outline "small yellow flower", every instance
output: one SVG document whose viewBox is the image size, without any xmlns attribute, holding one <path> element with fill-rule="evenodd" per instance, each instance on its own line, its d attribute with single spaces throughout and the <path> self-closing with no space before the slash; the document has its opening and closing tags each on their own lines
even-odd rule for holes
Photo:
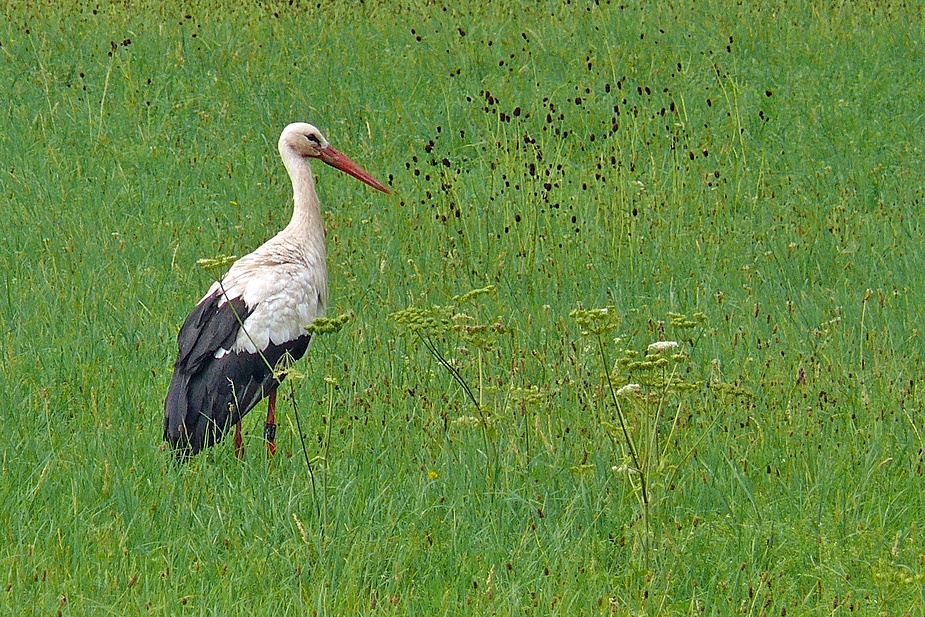
<svg viewBox="0 0 925 617">
<path fill-rule="evenodd" d="M 439 476 L 438 472 L 434 470 L 430 470 L 427 475 L 429 479 L 434 480 L 438 478 Z"/>
</svg>

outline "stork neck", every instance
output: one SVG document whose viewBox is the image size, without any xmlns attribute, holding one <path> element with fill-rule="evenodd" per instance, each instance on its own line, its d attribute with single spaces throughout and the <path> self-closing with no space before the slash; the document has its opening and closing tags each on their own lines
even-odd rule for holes
<svg viewBox="0 0 925 617">
<path fill-rule="evenodd" d="M 293 236 L 300 243 L 308 246 L 323 243 L 324 229 L 320 209 L 320 205 L 311 168 L 307 158 L 291 153 L 286 153 L 290 156 L 284 156 L 284 162 L 292 182 L 293 194 L 293 212 L 291 221 L 284 231 L 288 235 Z"/>
</svg>

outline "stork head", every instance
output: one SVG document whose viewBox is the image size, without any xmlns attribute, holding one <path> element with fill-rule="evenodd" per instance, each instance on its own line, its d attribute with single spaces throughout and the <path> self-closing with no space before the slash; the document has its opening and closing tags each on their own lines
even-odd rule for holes
<svg viewBox="0 0 925 617">
<path fill-rule="evenodd" d="M 313 125 L 301 122 L 288 125 L 283 131 L 279 140 L 279 151 L 285 161 L 291 153 L 304 158 L 316 158 L 350 175 L 375 188 L 388 194 L 390 191 L 385 186 L 348 157 L 333 148 L 321 132 Z"/>
</svg>

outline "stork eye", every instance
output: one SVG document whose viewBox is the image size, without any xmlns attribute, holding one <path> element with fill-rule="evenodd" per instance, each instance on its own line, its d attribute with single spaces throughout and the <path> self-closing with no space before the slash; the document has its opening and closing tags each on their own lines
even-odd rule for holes
<svg viewBox="0 0 925 617">
<path fill-rule="evenodd" d="M 321 145 L 320 139 L 317 135 L 313 134 L 306 134 L 305 136 L 307 140 L 308 140 L 314 144 L 314 145 L 319 146 Z"/>
</svg>

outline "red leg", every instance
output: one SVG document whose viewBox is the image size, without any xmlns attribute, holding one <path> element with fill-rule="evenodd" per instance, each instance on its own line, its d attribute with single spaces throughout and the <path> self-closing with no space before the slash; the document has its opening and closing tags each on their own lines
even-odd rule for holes
<svg viewBox="0 0 925 617">
<path fill-rule="evenodd" d="M 267 442 L 268 455 L 271 456 L 275 454 L 277 450 L 275 439 L 276 429 L 275 409 L 276 405 L 277 392 L 274 390 L 270 395 L 268 401 L 268 410 L 264 433 L 265 438 Z"/>
<path fill-rule="evenodd" d="M 242 459 L 244 454 L 243 441 L 241 430 L 241 424 L 240 420 L 235 424 L 234 447 L 234 453 L 237 458 Z"/>
</svg>

